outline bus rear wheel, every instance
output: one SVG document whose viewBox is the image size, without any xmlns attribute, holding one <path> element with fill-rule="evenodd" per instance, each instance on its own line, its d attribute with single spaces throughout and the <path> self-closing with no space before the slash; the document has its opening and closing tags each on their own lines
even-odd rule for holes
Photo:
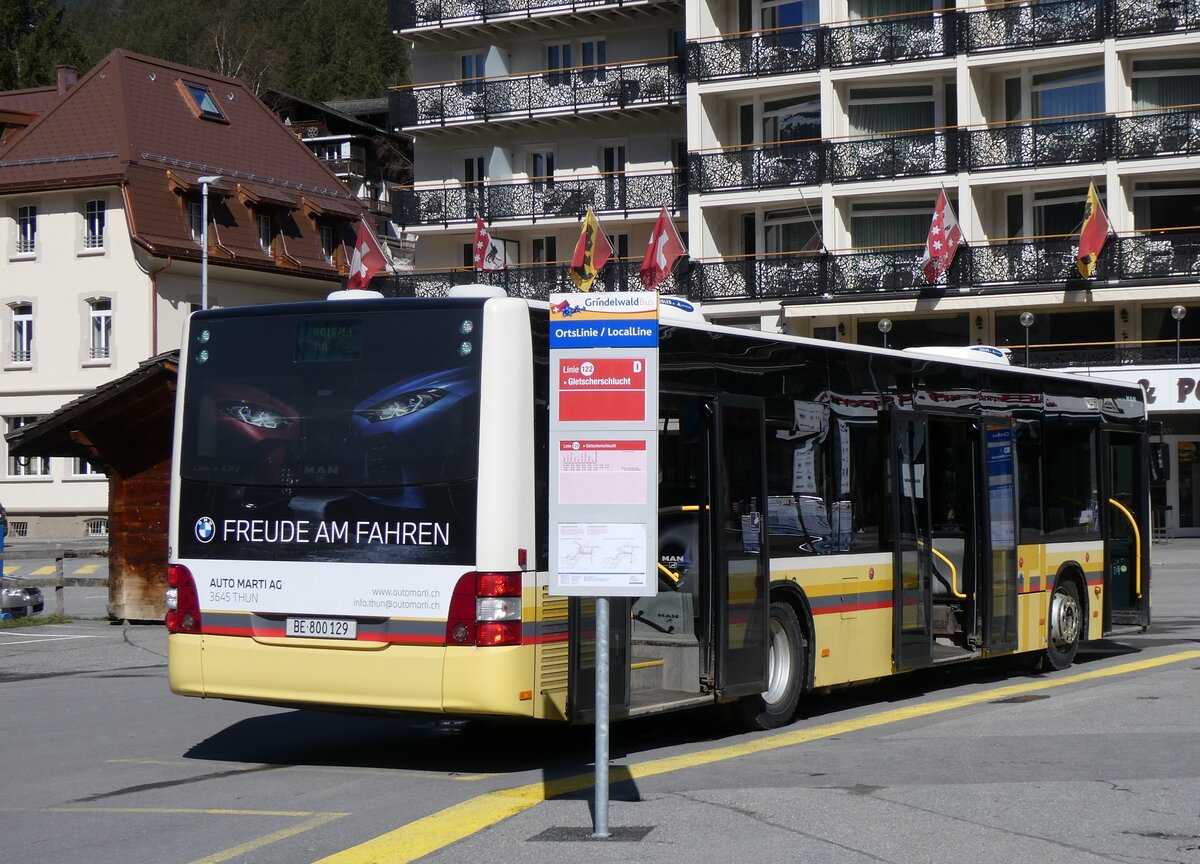
<svg viewBox="0 0 1200 864">
<path fill-rule="evenodd" d="M 767 689 L 761 694 L 745 698 L 737 703 L 736 709 L 742 725 L 752 730 L 766 730 L 779 728 L 793 721 L 799 706 L 806 666 L 806 647 L 794 609 L 787 602 L 775 601 L 770 604 L 768 631 L 768 666 Z"/>
<path fill-rule="evenodd" d="M 1077 653 L 1083 624 L 1083 612 L 1077 585 L 1071 579 L 1063 579 L 1055 588 L 1050 601 L 1048 645 L 1045 654 L 1046 665 L 1055 670 L 1065 669 L 1071 665 Z"/>
</svg>

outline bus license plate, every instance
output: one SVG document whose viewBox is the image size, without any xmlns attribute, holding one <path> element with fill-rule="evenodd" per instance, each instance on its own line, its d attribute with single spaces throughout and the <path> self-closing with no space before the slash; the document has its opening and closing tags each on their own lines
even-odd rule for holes
<svg viewBox="0 0 1200 864">
<path fill-rule="evenodd" d="M 286 627 L 285 632 L 288 637 L 295 637 L 354 640 L 357 635 L 357 620 L 348 619 L 302 618 L 290 617 L 286 619 Z"/>
</svg>

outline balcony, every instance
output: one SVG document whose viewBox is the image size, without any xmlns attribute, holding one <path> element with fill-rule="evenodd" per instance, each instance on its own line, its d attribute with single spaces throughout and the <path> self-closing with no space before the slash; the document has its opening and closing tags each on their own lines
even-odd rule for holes
<svg viewBox="0 0 1200 864">
<path fill-rule="evenodd" d="M 457 268 L 449 270 L 417 270 L 374 281 L 371 286 L 389 296 L 408 297 L 446 297 L 450 288 L 460 285 L 482 283 L 504 288 L 510 296 L 545 301 L 551 293 L 576 291 L 568 275 L 569 262 L 549 262 L 517 265 L 501 271 L 477 271 L 471 268 Z M 598 291 L 615 291 L 644 290 L 639 274 L 642 258 L 612 258 L 602 270 L 593 288 Z M 684 289 L 673 275 L 659 285 L 658 291 L 665 295 L 683 295 Z M 681 264 L 677 269 L 682 272 L 687 268 Z"/>
<path fill-rule="evenodd" d="M 689 78 L 702 82 L 744 77 L 758 77 L 816 71 L 823 65 L 822 27 L 806 27 L 769 30 L 738 34 L 725 38 L 689 42 L 687 58 Z"/>
<path fill-rule="evenodd" d="M 1057 2 L 1028 4 L 1002 3 L 987 6 L 979 10 L 965 12 L 965 32 L 963 50 L 971 54 L 993 51 L 1095 41 L 1103 39 L 1108 33 L 1104 0 L 1061 0 Z"/>
<path fill-rule="evenodd" d="M 431 127 L 531 117 L 557 113 L 658 106 L 680 103 L 685 94 L 685 83 L 677 60 L 670 58 L 600 66 L 589 66 L 496 78 L 476 79 L 417 86 L 392 92 L 389 97 L 389 124 L 394 128 Z"/>
<path fill-rule="evenodd" d="M 1084 119 L 1066 118 L 1051 118 L 1028 122 L 1000 124 L 983 128 L 961 130 L 965 140 L 963 169 L 968 171 L 1103 162 L 1110 152 L 1108 136 L 1110 120 L 1103 116 L 1090 116 Z"/>
<path fill-rule="evenodd" d="M 365 177 L 365 159 L 352 157 L 351 158 L 321 159 L 322 163 L 331 171 L 340 178 L 349 177 Z"/>
<path fill-rule="evenodd" d="M 1113 11 L 1113 35 L 1124 37 L 1200 29 L 1200 0 L 1116 0 Z"/>
<path fill-rule="evenodd" d="M 437 28 L 450 25 L 529 18 L 555 14 L 568 15 L 584 11 L 595 11 L 655 5 L 651 0 L 387 0 L 388 25 L 393 32 L 418 28 Z"/>
<path fill-rule="evenodd" d="M 922 13 L 889 16 L 860 23 L 831 27 L 827 29 L 828 65 L 832 68 L 867 65 L 952 56 L 957 53 L 956 20 L 954 14 L 937 14 Z"/>
<path fill-rule="evenodd" d="M 834 182 L 913 176 L 924 176 L 953 173 L 958 169 L 958 130 L 925 130 L 889 133 L 886 138 L 876 135 L 855 137 L 843 140 L 829 142 L 829 177 Z"/>
<path fill-rule="evenodd" d="M 716 152 L 689 154 L 689 187 L 701 192 L 709 192 L 772 188 L 820 184 L 825 176 L 825 145 L 819 141 L 796 141 L 750 147 L 732 148 Z"/>
<path fill-rule="evenodd" d="M 590 206 L 597 214 L 626 214 L 632 211 L 654 212 L 665 205 L 671 210 L 685 207 L 686 189 L 681 171 L 653 173 L 613 173 L 588 176 L 571 176 L 479 184 L 451 185 L 428 189 L 398 189 L 393 192 L 393 220 L 402 226 L 439 225 L 473 221 L 477 214 L 487 221 L 526 220 L 536 221 L 551 218 L 581 218 Z"/>
<path fill-rule="evenodd" d="M 1165 111 L 1141 112 L 1115 119 L 1113 154 L 1116 159 L 1138 159 L 1165 156 L 1179 156 L 1200 153 L 1200 106 L 1186 106 Z"/>
<path fill-rule="evenodd" d="M 1023 346 L 1013 346 L 1011 361 L 1013 365 L 1047 369 L 1094 366 L 1152 366 L 1200 362 L 1200 340 L 1182 339 L 1177 348 L 1175 340 L 1124 341 L 1115 343 L 1103 342 L 1088 342 L 1069 344 L 1031 345 L 1027 359 Z"/>
</svg>

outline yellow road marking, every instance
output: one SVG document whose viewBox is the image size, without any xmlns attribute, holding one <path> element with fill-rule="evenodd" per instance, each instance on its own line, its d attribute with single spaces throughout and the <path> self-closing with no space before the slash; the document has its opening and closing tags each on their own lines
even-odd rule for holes
<svg viewBox="0 0 1200 864">
<path fill-rule="evenodd" d="M 17 565 L 5 565 L 3 571 L 4 575 L 8 575 L 14 573 L 20 569 L 21 565 Z"/>
<path fill-rule="evenodd" d="M 1121 675 L 1200 658 L 1200 650 L 1192 650 L 1051 679 L 1021 683 L 890 710 L 818 726 L 779 733 L 738 744 L 619 767 L 619 777 L 634 780 L 782 748 L 1019 695 Z M 373 839 L 320 860 L 317 864 L 366 864 L 383 861 L 393 864 L 407 864 L 550 799 L 593 787 L 593 774 L 587 773 L 542 783 L 537 783 L 482 795 L 422 818 Z"/>
<path fill-rule="evenodd" d="M 426 778 L 437 777 L 460 781 L 475 781 L 497 776 L 495 773 L 461 774 L 452 773 L 441 775 L 434 772 L 386 768 L 363 768 L 307 765 L 294 765 L 290 766 L 281 766 L 278 770 L 293 772 L 310 772 L 359 775 L 385 775 L 390 777 L 409 776 Z M 162 760 L 143 758 L 106 759 L 107 764 L 131 764 L 177 766 L 194 766 L 195 762 L 183 760 Z"/>
<path fill-rule="evenodd" d="M 96 572 L 100 566 L 99 564 L 88 564 L 78 567 L 74 572 L 75 575 L 87 575 Z"/>
<path fill-rule="evenodd" d="M 324 825 L 348 814 L 340 813 L 326 813 L 317 815 L 306 821 L 255 839 L 204 858 L 195 860 L 190 864 L 217 864 L 270 844 Z"/>
<path fill-rule="evenodd" d="M 56 570 L 54 566 L 43 566 L 33 571 L 30 575 L 33 576 L 55 575 Z"/>
</svg>

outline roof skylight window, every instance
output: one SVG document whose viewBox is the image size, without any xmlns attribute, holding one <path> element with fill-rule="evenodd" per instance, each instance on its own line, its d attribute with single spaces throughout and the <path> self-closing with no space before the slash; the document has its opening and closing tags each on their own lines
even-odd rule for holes
<svg viewBox="0 0 1200 864">
<path fill-rule="evenodd" d="M 210 89 L 206 86 L 189 82 L 182 82 L 194 105 L 195 109 L 202 118 L 225 121 L 226 119 Z"/>
</svg>

